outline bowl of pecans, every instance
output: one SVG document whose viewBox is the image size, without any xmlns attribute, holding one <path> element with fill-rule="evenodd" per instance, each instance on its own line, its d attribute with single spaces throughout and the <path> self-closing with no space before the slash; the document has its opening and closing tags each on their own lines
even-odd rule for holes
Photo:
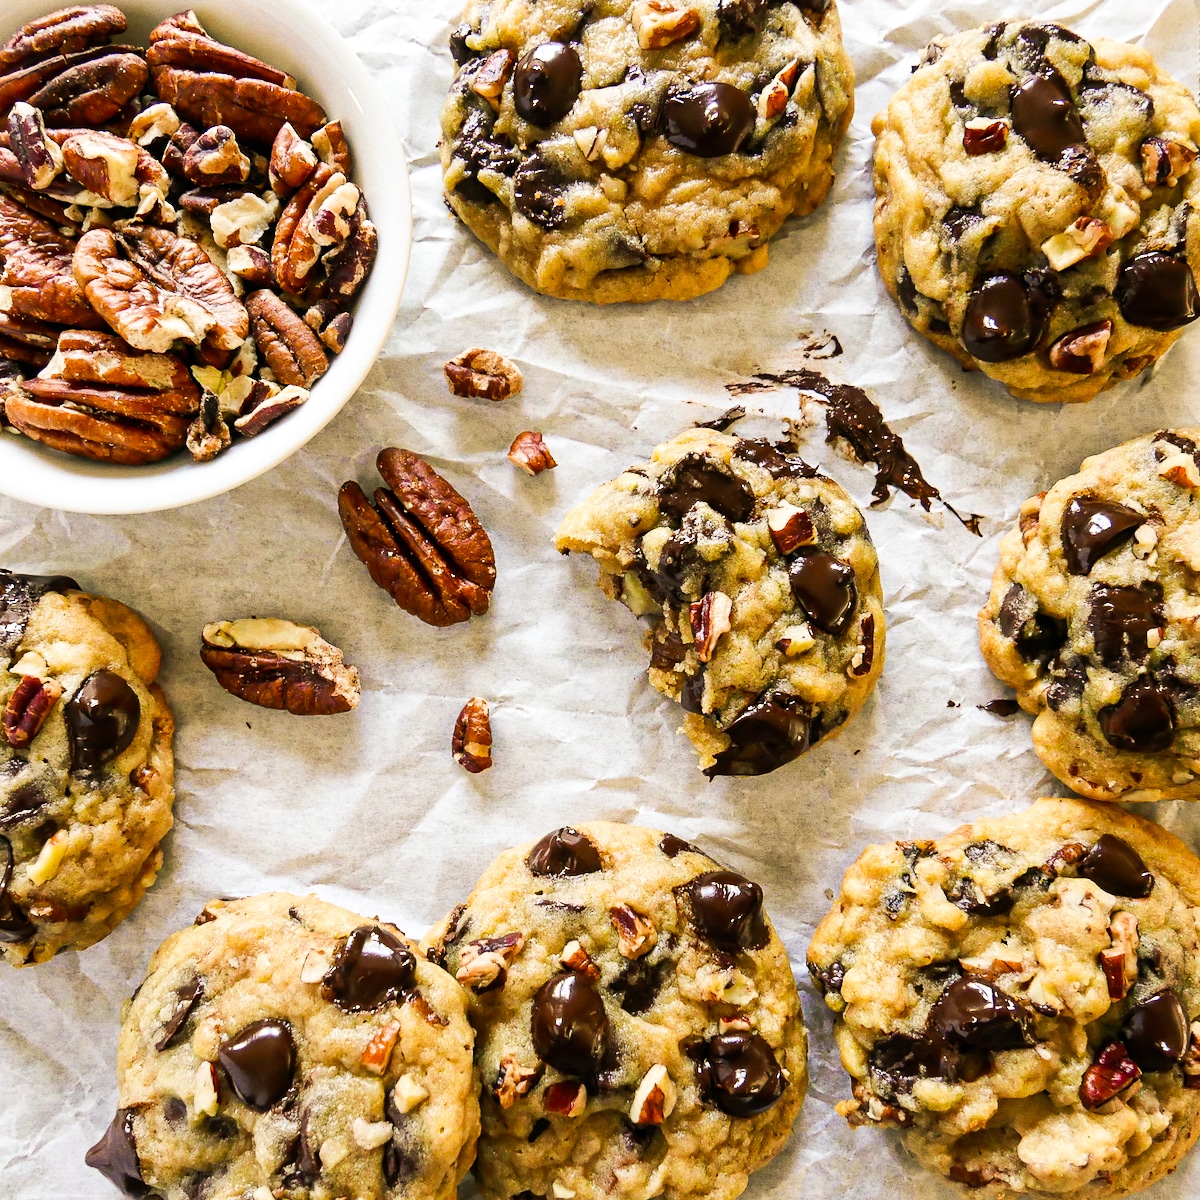
<svg viewBox="0 0 1200 1200">
<path fill-rule="evenodd" d="M 267 471 L 305 444 L 333 418 L 360 385 L 384 345 L 399 306 L 412 239 L 410 194 L 403 150 L 381 94 L 357 56 L 304 0 L 211 0 L 193 11 L 179 11 L 167 0 L 133 0 L 49 10 L 44 0 L 15 0 L 0 18 L 0 493 L 47 507 L 101 515 L 171 509 L 221 494 Z"/>
</svg>

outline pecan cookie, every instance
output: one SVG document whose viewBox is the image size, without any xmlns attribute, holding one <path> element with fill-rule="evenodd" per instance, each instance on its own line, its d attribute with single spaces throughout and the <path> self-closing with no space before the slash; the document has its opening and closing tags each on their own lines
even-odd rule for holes
<svg viewBox="0 0 1200 1200">
<path fill-rule="evenodd" d="M 1200 799 L 1200 667 L 1192 651 L 1200 609 L 1200 522 L 1193 513 L 1200 486 L 1200 428 L 1148 434 L 1084 461 L 1079 472 L 1023 504 L 1018 525 L 1004 536 L 990 597 L 979 616 L 981 650 L 993 672 L 1016 691 L 1022 707 L 1034 714 L 1034 750 L 1050 770 L 1073 790 L 1095 799 Z"/>
<path fill-rule="evenodd" d="M 162 657 L 151 630 L 136 613 L 116 601 L 87 594 L 68 578 L 18 575 L 0 571 L 0 958 L 18 966 L 46 961 L 62 949 L 84 949 L 107 935 L 134 907 L 157 876 L 163 857 L 160 843 L 172 825 L 174 722 L 162 691 L 154 683 Z"/>
<path fill-rule="evenodd" d="M 971 369 L 981 369 L 1020 398 L 1041 401 L 1084 401 L 1153 364 L 1200 313 L 1194 272 L 1200 269 L 1200 170 L 1195 165 L 1200 134 L 1200 112 L 1192 95 L 1139 48 L 1099 38 L 1093 45 L 1058 25 L 1018 21 L 998 23 L 931 42 L 914 74 L 875 119 L 875 235 L 881 276 L 913 327 Z"/>
<path fill-rule="evenodd" d="M 994 1200 L 1020 1195 L 1109 1198 L 1140 1190 L 1173 1169 L 1200 1131 L 1200 863 L 1177 838 L 1119 808 L 1077 800 L 1043 799 L 1022 814 L 967 825 L 938 840 L 870 846 L 846 873 L 837 905 L 818 927 L 809 950 L 809 971 L 837 1018 L 834 1033 L 854 1094 L 837 1108 L 853 1124 L 899 1128 L 905 1145 L 927 1169 L 965 1186 L 964 1194 Z"/>
<path fill-rule="evenodd" d="M 853 71 L 842 46 L 838 12 L 832 0 L 726 0 L 696 5 L 687 0 L 623 0 L 600 7 L 574 0 L 542 12 L 516 0 L 471 0 L 450 41 L 458 71 L 443 111 L 441 154 L 447 199 L 453 210 L 520 280 L 544 294 L 599 303 L 691 298 L 719 287 L 733 271 L 748 273 L 766 266 L 769 239 L 789 215 L 809 213 L 823 201 L 833 179 L 832 158 L 853 114 Z"/>
<path fill-rule="evenodd" d="M 600 563 L 600 588 L 639 615 L 651 617 L 649 680 L 660 692 L 680 702 L 687 713 L 683 725 L 708 775 L 757 775 L 772 771 L 836 732 L 860 709 L 883 668 L 885 628 L 877 556 L 860 512 L 843 489 L 795 456 L 770 444 L 701 428 L 688 431 L 656 449 L 649 463 L 636 464 L 565 515 L 554 542 L 561 552 L 587 551 Z"/>
<path fill-rule="evenodd" d="M 761 888 L 678 838 L 641 827 L 601 822 L 556 830 L 534 844 L 504 852 L 485 873 L 472 893 L 427 939 L 428 953 L 467 986 L 483 1088 L 483 1129 L 475 1171 L 480 1190 L 490 1200 L 529 1195 L 585 1199 L 662 1196 L 732 1199 L 787 1140 L 806 1088 L 806 1040 L 795 983 L 784 948 L 763 911 Z"/>
<path fill-rule="evenodd" d="M 479 1127 L 477 1089 L 463 992 L 444 972 L 426 961 L 396 926 L 363 917 L 315 898 L 273 893 L 235 901 L 212 901 L 190 927 L 169 937 L 152 957 L 146 978 L 125 1009 L 118 1047 L 118 1111 L 107 1131 L 86 1159 L 129 1196 L 159 1195 L 165 1200 L 234 1200 L 284 1195 L 295 1200 L 353 1196 L 362 1200 L 430 1200 L 452 1197 L 474 1156 Z"/>
</svg>

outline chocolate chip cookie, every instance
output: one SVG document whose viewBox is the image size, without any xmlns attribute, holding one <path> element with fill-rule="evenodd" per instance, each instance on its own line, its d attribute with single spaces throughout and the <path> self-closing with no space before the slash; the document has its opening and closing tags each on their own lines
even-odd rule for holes
<svg viewBox="0 0 1200 1200">
<path fill-rule="evenodd" d="M 1172 834 L 1117 807 L 1076 800 L 1043 799 L 1022 814 L 967 825 L 937 840 L 870 846 L 845 875 L 837 905 L 819 926 L 809 949 L 809 971 L 837 1018 L 834 1033 L 854 1094 L 837 1108 L 853 1124 L 899 1128 L 904 1144 L 925 1167 L 991 1200 L 1020 1196 L 1116 1197 L 1139 1190 L 1172 1170 L 1200 1134 L 1200 861 Z"/>
<path fill-rule="evenodd" d="M 472 893 L 427 939 L 428 953 L 467 987 L 483 1086 L 483 1129 L 475 1173 L 486 1200 L 532 1195 L 583 1200 L 660 1196 L 733 1199 L 786 1142 L 806 1088 L 806 1038 L 788 956 L 764 912 L 761 887 L 678 838 L 640 827 L 601 822 L 554 831 L 533 844 L 506 851 L 485 873 Z"/>
<path fill-rule="evenodd" d="M 990 597 L 979 616 L 981 650 L 993 673 L 1016 690 L 1021 706 L 1034 715 L 1034 748 L 1047 767 L 1073 790 L 1095 799 L 1200 799 L 1200 666 L 1193 652 L 1200 611 L 1200 522 L 1194 511 L 1200 492 L 1200 428 L 1152 433 L 1085 460 L 1079 472 L 1023 504 L 1018 525 L 1003 537 Z"/>
<path fill-rule="evenodd" d="M 450 40 L 458 70 L 443 111 L 441 153 L 446 193 L 451 208 L 518 278 L 541 293 L 601 303 L 691 298 L 719 287 L 733 271 L 748 273 L 766 266 L 769 240 L 789 215 L 809 213 L 823 201 L 833 179 L 832 159 L 853 114 L 853 77 L 834 0 L 621 0 L 599 7 L 581 0 L 536 9 L 519 0 L 469 0 L 464 19 Z"/>
<path fill-rule="evenodd" d="M 172 825 L 174 768 L 171 746 L 174 722 L 162 691 L 154 683 L 162 657 L 151 630 L 139 616 L 121 603 L 81 591 L 71 578 L 21 575 L 0 571 L 0 957 L 16 966 L 46 961 L 62 949 L 84 949 L 107 935 L 135 907 L 163 864 L 160 844 Z"/>
<path fill-rule="evenodd" d="M 1200 135 L 1200 111 L 1189 91 L 1161 70 L 1143 49 L 1103 39 L 1090 43 L 1058 25 L 1012 20 L 932 41 L 911 78 L 875 120 L 875 235 L 882 278 L 914 328 L 972 369 L 981 369 L 1020 398 L 1042 401 L 1083 401 L 1155 363 L 1200 313 L 1195 274 L 1200 268 L 1200 170 L 1195 163 Z"/>
<path fill-rule="evenodd" d="M 398 928 L 310 897 L 273 893 L 235 901 L 211 901 L 192 926 L 169 937 L 152 957 L 146 978 L 126 1007 L 118 1046 L 118 1111 L 103 1138 L 88 1152 L 87 1161 L 130 1196 L 160 1195 L 165 1200 L 256 1200 L 260 1197 L 434 1200 L 451 1197 L 474 1157 L 480 1113 L 464 993 L 445 972 L 428 962 Z"/>
<path fill-rule="evenodd" d="M 698 427 L 656 448 L 650 462 L 635 465 L 567 513 L 555 537 L 558 550 L 589 552 L 600 564 L 600 585 L 605 594 L 651 620 L 649 681 L 685 708 L 684 731 L 693 742 L 706 775 L 759 775 L 776 769 L 837 732 L 861 707 L 884 666 L 884 619 L 877 557 L 860 511 L 841 488 L 784 447 Z"/>
</svg>

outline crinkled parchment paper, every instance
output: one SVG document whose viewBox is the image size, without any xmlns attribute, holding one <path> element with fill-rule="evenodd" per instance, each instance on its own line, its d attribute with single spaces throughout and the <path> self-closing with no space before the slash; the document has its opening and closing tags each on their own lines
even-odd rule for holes
<svg viewBox="0 0 1200 1200">
<path fill-rule="evenodd" d="M 999 718 L 975 707 L 1002 695 L 977 653 L 974 615 L 987 593 L 999 536 L 1026 497 L 1074 471 L 1082 458 L 1152 428 L 1197 422 L 1200 329 L 1186 334 L 1152 379 L 1125 384 L 1088 405 L 1060 408 L 1017 401 L 911 334 L 875 275 L 871 243 L 870 123 L 930 37 L 1024 11 L 1012 3 L 842 0 L 842 19 L 858 78 L 857 113 L 829 202 L 773 241 L 769 268 L 685 305 L 593 308 L 537 297 L 515 282 L 449 215 L 440 198 L 436 118 L 452 69 L 445 38 L 458 17 L 457 0 L 347 0 L 319 5 L 381 81 L 413 169 L 417 237 L 403 308 L 386 351 L 358 395 L 307 448 L 265 477 L 213 501 L 158 515 L 91 519 L 0 500 L 0 563 L 19 570 L 69 572 L 89 588 L 128 601 L 151 620 L 167 652 L 163 682 L 178 719 L 176 822 L 159 882 L 132 917 L 99 946 L 26 971 L 0 971 L 0 1189 L 3 1197 L 108 1197 L 109 1187 L 82 1162 L 114 1111 L 117 1015 L 156 945 L 216 895 L 307 889 L 420 934 L 459 899 L 500 849 L 564 823 L 605 817 L 667 827 L 759 880 L 802 983 L 812 1043 L 812 1085 L 790 1145 L 749 1187 L 754 1200 L 950 1196 L 880 1131 L 851 1131 L 832 1109 L 849 1092 L 829 1039 L 831 1018 L 806 981 L 804 949 L 846 867 L 867 841 L 937 835 L 967 819 L 1014 811 L 1060 789 L 1032 754 L 1028 717 Z M 727 383 L 802 364 L 805 335 L 834 332 L 846 353 L 816 365 L 832 378 L 865 386 L 951 504 L 986 516 L 981 540 L 936 508 L 929 517 L 903 496 L 867 515 L 880 554 L 889 626 L 886 668 L 876 694 L 842 736 L 765 779 L 704 781 L 677 726 L 680 712 L 646 684 L 640 629 L 631 614 L 600 596 L 590 560 L 559 558 L 550 540 L 567 505 L 683 427 L 728 407 Z M 471 501 L 495 542 L 500 576 L 491 613 L 464 626 L 434 631 L 392 605 L 348 549 L 335 510 L 336 487 L 350 476 L 372 484 L 376 449 L 393 443 L 424 453 Z M 307 720 L 250 707 L 223 693 L 197 659 L 203 622 L 251 613 L 278 614 L 317 625 L 363 671 L 364 699 L 355 715 Z M 1139 41 L 1193 89 L 1200 61 L 1198 0 L 1077 1 L 1029 6 L 1084 33 Z M 449 397 L 441 364 L 474 344 L 507 351 L 525 369 L 525 392 L 505 405 Z M 492 701 L 496 766 L 477 778 L 455 766 L 448 750 L 454 716 L 472 693 Z M 819 420 L 804 449 L 866 506 L 873 474 L 827 449 Z M 504 458 L 513 435 L 541 429 L 560 468 L 533 480 Z M 1200 846 L 1200 807 L 1162 803 L 1149 814 Z M 1152 1195 L 1172 1200 L 1200 1193 L 1200 1151 Z M 778 417 L 798 415 L 794 390 L 748 397 Z"/>
</svg>

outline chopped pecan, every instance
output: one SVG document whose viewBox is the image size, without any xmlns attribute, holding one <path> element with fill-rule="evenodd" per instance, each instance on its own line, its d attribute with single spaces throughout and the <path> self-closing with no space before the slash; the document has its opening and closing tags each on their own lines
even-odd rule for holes
<svg viewBox="0 0 1200 1200">
<path fill-rule="evenodd" d="M 183 157 L 181 168 L 185 178 L 198 185 L 229 185 L 243 183 L 250 177 L 251 160 L 242 152 L 233 129 L 223 125 L 217 125 L 207 130 L 191 143 Z"/>
<path fill-rule="evenodd" d="M 348 339 L 353 323 L 352 314 L 340 310 L 333 301 L 326 300 L 309 308 L 305 315 L 305 322 L 317 333 L 324 344 L 336 353 L 340 353 Z"/>
<path fill-rule="evenodd" d="M 505 85 L 511 73 L 516 60 L 515 54 L 509 49 L 500 49 L 489 55 L 477 68 L 471 86 L 472 91 L 490 102 L 497 108 Z"/>
<path fill-rule="evenodd" d="M 525 1067 L 512 1055 L 506 1055 L 500 1059 L 498 1076 L 492 1090 L 502 1109 L 510 1109 L 519 1097 L 527 1095 L 537 1083 L 544 1072 L 544 1064 L 539 1064 L 533 1068 Z"/>
<path fill-rule="evenodd" d="M 20 168 L 21 178 L 30 189 L 43 190 L 50 186 L 63 169 L 63 154 L 57 142 L 47 136 L 42 113 L 37 108 L 20 101 L 9 112 L 7 126 L 11 152 Z"/>
<path fill-rule="evenodd" d="M 1200 486 L 1200 469 L 1191 454 L 1180 453 L 1167 456 L 1158 466 L 1158 474 L 1178 486 L 1191 489 Z"/>
<path fill-rule="evenodd" d="M 304 404 L 310 396 L 307 389 L 294 385 L 288 385 L 282 389 L 262 381 L 257 381 L 254 389 L 243 404 L 242 409 L 234 423 L 234 427 L 242 437 L 254 437 L 283 416 Z"/>
<path fill-rule="evenodd" d="M 19 749 L 27 748 L 37 735 L 57 700 L 61 697 L 63 690 L 62 685 L 52 679 L 43 680 L 34 675 L 24 675 L 10 697 L 3 713 L 2 723 L 3 733 L 10 746 Z"/>
<path fill-rule="evenodd" d="M 618 950 L 625 958 L 634 959 L 643 957 L 653 949 L 657 942 L 657 932 L 651 919 L 637 912 L 628 905 L 620 904 L 610 907 L 610 918 L 618 933 Z"/>
<path fill-rule="evenodd" d="M 71 133 L 63 142 L 62 153 L 67 174 L 88 191 L 119 206 L 132 206 L 138 200 L 141 184 L 138 176 L 141 159 L 153 160 L 133 142 L 102 130 L 83 130 Z"/>
<path fill-rule="evenodd" d="M 278 214 L 278 201 L 272 192 L 261 195 L 235 189 L 236 194 L 221 200 L 208 214 L 214 242 L 221 248 L 255 244 L 261 239 Z M 223 197 L 229 194 L 223 189 L 197 189 L 206 195 Z"/>
<path fill-rule="evenodd" d="M 1062 233 L 1053 236 L 1042 243 L 1041 249 L 1054 271 L 1061 271 L 1083 260 L 1103 253 L 1114 241 L 1114 233 L 1111 227 L 1104 222 L 1093 218 L 1080 217 Z"/>
<path fill-rule="evenodd" d="M 346 482 L 339 492 L 339 514 L 353 550 L 379 586 L 389 593 L 398 605 L 430 625 L 446 626 L 486 613 L 496 574 L 492 543 L 466 500 L 422 459 L 406 449 L 390 448 L 380 452 L 376 464 L 389 489 L 376 489 L 374 508 L 356 481 Z"/>
<path fill-rule="evenodd" d="M 515 363 L 499 353 L 479 348 L 473 348 L 444 364 L 444 372 L 450 390 L 455 396 L 503 400 L 520 392 L 522 385 L 522 375 Z"/>
<path fill-rule="evenodd" d="M 481 773 L 492 766 L 492 737 L 488 702 L 480 697 L 471 697 L 463 707 L 456 720 L 452 737 L 452 754 L 456 761 L 470 773 Z"/>
<path fill-rule="evenodd" d="M 274 192 L 283 199 L 289 196 L 306 182 L 317 166 L 318 160 L 314 147 L 297 133 L 290 123 L 285 123 L 280 129 L 272 144 L 269 165 L 269 179 Z"/>
<path fill-rule="evenodd" d="M 1003 150 L 1007 142 L 1008 126 L 1005 120 L 977 117 L 965 122 L 962 144 L 967 154 L 971 156 L 978 156 Z"/>
<path fill-rule="evenodd" d="M 270 260 L 268 254 L 260 246 L 239 244 L 230 247 L 226 256 L 226 265 L 228 270 L 246 282 L 253 285 L 261 285 L 270 282 Z"/>
<path fill-rule="evenodd" d="M 232 438 L 221 408 L 219 396 L 204 388 L 201 397 L 199 411 L 187 431 L 185 445 L 195 461 L 202 462 L 210 461 L 230 446 Z"/>
<path fill-rule="evenodd" d="M 175 129 L 169 136 L 168 142 L 162 153 L 162 165 L 173 175 L 183 177 L 183 162 L 188 149 L 200 137 L 200 131 L 190 124 L 181 120 L 170 105 L 164 105 L 173 113 L 178 124 Z"/>
<path fill-rule="evenodd" d="M 544 1109 L 547 1113 L 570 1118 L 581 1116 L 586 1109 L 587 1099 L 587 1090 L 585 1084 L 577 1081 L 559 1081 L 549 1085 L 546 1089 L 543 1098 Z"/>
<path fill-rule="evenodd" d="M 786 557 L 802 546 L 814 544 L 817 539 L 812 519 L 806 511 L 788 503 L 784 503 L 766 513 L 766 519 L 769 533 L 776 548 L 781 555 Z"/>
<path fill-rule="evenodd" d="M 381 1076 L 386 1074 L 389 1062 L 401 1030 L 401 1023 L 394 1019 L 388 1019 L 372 1033 L 360 1056 L 360 1064 L 371 1073 Z"/>
<path fill-rule="evenodd" d="M 560 957 L 560 962 L 567 970 L 582 974 L 593 980 L 600 979 L 600 969 L 578 940 L 572 940 L 565 945 Z"/>
<path fill-rule="evenodd" d="M 308 388 L 328 370 L 328 358 L 318 339 L 299 316 L 274 292 L 262 289 L 251 294 L 246 300 L 256 345 L 278 380 L 285 385 L 293 385 Z"/>
<path fill-rule="evenodd" d="M 162 352 L 181 340 L 224 351 L 237 350 L 249 332 L 249 314 L 222 273 L 195 242 L 154 226 L 131 226 L 121 232 L 99 229 L 91 230 L 80 239 L 74 255 L 74 273 L 92 307 L 131 345 L 139 349 Z"/>
<path fill-rule="evenodd" d="M 689 615 L 697 656 L 702 663 L 711 661 L 718 642 L 723 635 L 731 630 L 732 599 L 722 592 L 708 592 L 699 601 L 689 605 Z"/>
<path fill-rule="evenodd" d="M 504 987 L 507 977 L 508 966 L 525 945 L 526 939 L 521 932 L 510 932 L 501 936 L 478 939 L 465 944 L 460 951 L 459 964 L 455 977 L 459 983 L 478 993 Z"/>
<path fill-rule="evenodd" d="M 344 664 L 340 650 L 322 639 L 317 629 L 276 618 L 249 618 L 206 624 L 202 634 L 201 658 L 224 689 L 241 699 L 265 708 L 282 709 L 297 715 L 326 715 L 350 711 L 357 706 L 361 693 L 358 669 Z"/>
<path fill-rule="evenodd" d="M 1108 1102 L 1141 1076 L 1141 1070 L 1129 1056 L 1123 1044 L 1115 1041 L 1105 1046 L 1096 1059 L 1085 1071 L 1080 1089 L 1080 1100 L 1083 1107 L 1090 1111 Z"/>
<path fill-rule="evenodd" d="M 1051 346 L 1048 353 L 1051 365 L 1057 369 L 1083 375 L 1092 374 L 1099 370 L 1103 363 L 1112 328 L 1112 321 L 1106 318 L 1100 321 L 1081 326 L 1062 335 Z"/>
<path fill-rule="evenodd" d="M 350 220 L 350 233 L 343 243 L 326 252 L 322 257 L 328 291 L 334 297 L 346 303 L 355 296 L 367 277 L 376 258 L 378 247 L 377 229 L 368 217 L 365 201 L 360 197 L 356 210 Z"/>
<path fill-rule="evenodd" d="M 509 449 L 507 457 L 513 463 L 531 476 L 535 476 L 547 470 L 555 468 L 557 464 L 540 433 L 535 431 L 525 431 L 517 435 Z"/>
<path fill-rule="evenodd" d="M 1121 1000 L 1127 995 L 1138 975 L 1137 950 L 1139 944 L 1138 921 L 1133 914 L 1123 910 L 1114 913 L 1109 923 L 1108 930 L 1112 943 L 1111 947 L 1100 952 L 1100 962 L 1105 976 L 1110 999 Z"/>
<path fill-rule="evenodd" d="M 674 1109 L 677 1097 L 677 1090 L 665 1067 L 661 1065 L 655 1065 L 648 1070 L 639 1083 L 629 1109 L 629 1118 L 634 1125 L 661 1125 Z"/>
<path fill-rule="evenodd" d="M 156 146 L 165 140 L 169 141 L 181 127 L 182 122 L 178 115 L 170 105 L 160 102 L 148 106 L 137 114 L 131 122 L 127 134 L 130 140 L 145 148 Z"/>
<path fill-rule="evenodd" d="M 30 104 L 42 110 L 48 124 L 54 127 L 100 127 L 115 118 L 142 90 L 147 80 L 148 70 L 145 60 L 137 53 L 115 50 L 95 57 L 86 52 L 64 69 L 27 97 Z"/>
<path fill-rule="evenodd" d="M 635 0 L 629 11 L 629 16 L 637 37 L 640 48 L 644 50 L 657 50 L 688 37 L 699 29 L 701 22 L 700 13 L 694 6 L 678 3 L 673 0 Z"/>
<path fill-rule="evenodd" d="M 65 54 L 105 42 L 109 37 L 126 29 L 127 23 L 124 14 L 111 4 L 73 6 L 57 10 L 27 23 L 10 36 L 0 49 L 0 71 L 8 72 L 57 54 Z"/>
<path fill-rule="evenodd" d="M 1198 155 L 1195 150 L 1176 141 L 1154 137 L 1146 140 L 1140 147 L 1144 181 L 1148 187 L 1174 187 L 1187 172 Z"/>
<path fill-rule="evenodd" d="M 1193 1021 L 1190 1027 L 1188 1048 L 1182 1061 L 1182 1066 L 1184 1087 L 1190 1090 L 1200 1089 L 1200 1021 Z"/>
</svg>

